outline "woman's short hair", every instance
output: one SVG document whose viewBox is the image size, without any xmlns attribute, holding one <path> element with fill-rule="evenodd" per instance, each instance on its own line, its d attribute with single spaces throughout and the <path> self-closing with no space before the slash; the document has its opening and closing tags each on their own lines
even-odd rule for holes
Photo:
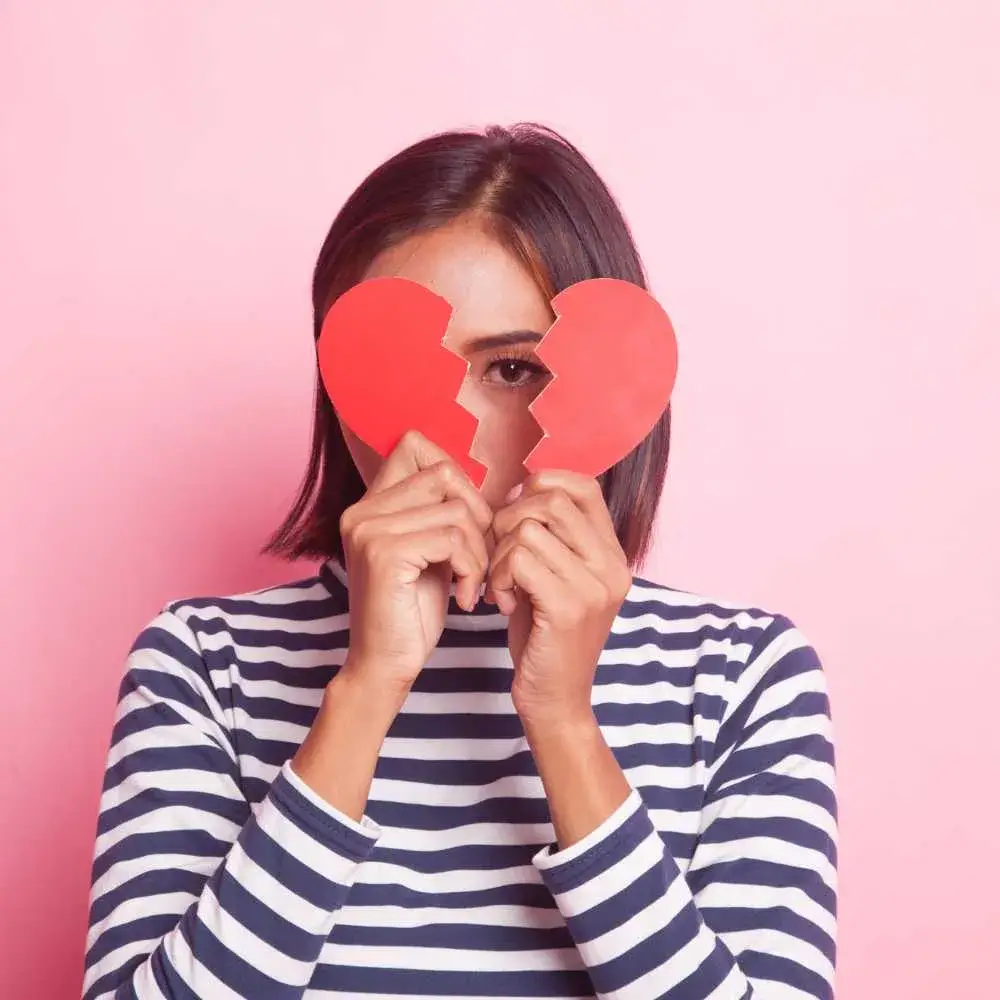
<svg viewBox="0 0 1000 1000">
<path fill-rule="evenodd" d="M 443 132 L 414 143 L 375 169 L 350 196 L 334 220 L 319 253 L 312 282 L 313 336 L 318 339 L 326 313 L 338 296 L 362 279 L 375 256 L 412 235 L 438 227 L 463 216 L 473 216 L 525 265 L 548 297 L 585 278 L 614 277 L 646 287 L 644 270 L 629 227 L 608 187 L 576 147 L 550 128 L 524 122 L 513 126 Z M 317 373 L 312 447 L 306 472 L 291 510 L 264 550 L 290 558 L 344 559 L 339 523 L 344 510 L 359 500 L 366 489 L 350 455 L 335 413 Z M 668 461 L 671 413 L 669 407 L 645 439 L 599 479 L 621 545 L 634 568 L 648 551 Z"/>
</svg>

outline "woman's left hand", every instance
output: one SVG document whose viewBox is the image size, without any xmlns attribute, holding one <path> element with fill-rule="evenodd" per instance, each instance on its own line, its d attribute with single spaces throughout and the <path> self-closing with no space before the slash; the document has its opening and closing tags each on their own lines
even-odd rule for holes
<svg viewBox="0 0 1000 1000">
<path fill-rule="evenodd" d="M 487 584 L 501 612 L 509 616 L 509 648 L 516 669 L 511 692 L 515 707 L 527 728 L 592 720 L 591 692 L 598 659 L 633 579 L 597 480 L 575 473 L 550 469 L 528 477 L 518 498 L 495 513 L 493 527 L 496 543 Z"/>
</svg>

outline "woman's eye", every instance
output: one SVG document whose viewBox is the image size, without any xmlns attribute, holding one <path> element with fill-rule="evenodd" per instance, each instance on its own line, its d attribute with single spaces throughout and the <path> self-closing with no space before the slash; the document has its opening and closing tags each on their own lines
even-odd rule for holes
<svg viewBox="0 0 1000 1000">
<path fill-rule="evenodd" d="M 486 381 L 507 388 L 518 388 L 531 384 L 537 380 L 546 377 L 549 373 L 543 366 L 529 361 L 517 359 L 504 359 L 493 362 L 489 367 L 486 373 Z"/>
</svg>

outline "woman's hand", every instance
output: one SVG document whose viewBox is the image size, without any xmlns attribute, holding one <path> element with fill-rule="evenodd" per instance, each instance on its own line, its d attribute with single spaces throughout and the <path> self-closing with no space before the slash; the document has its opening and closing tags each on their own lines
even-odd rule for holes
<svg viewBox="0 0 1000 1000">
<path fill-rule="evenodd" d="M 456 600 L 467 608 L 476 601 L 489 564 L 485 537 L 491 522 L 492 510 L 463 471 L 442 450 L 417 432 L 408 432 L 388 456 L 362 499 L 344 512 L 340 526 L 345 551 L 351 623 L 349 648 L 344 664 L 329 683 L 311 728 L 291 762 L 295 773 L 331 805 L 358 821 L 363 815 L 383 741 L 413 683 L 441 636 L 452 577 L 457 577 Z"/>
<path fill-rule="evenodd" d="M 384 739 L 410 688 L 442 633 L 452 576 L 457 576 L 456 600 L 468 608 L 475 603 L 487 570 L 488 559 L 485 538 L 493 512 L 463 471 L 443 451 L 417 432 L 408 432 L 388 456 L 362 499 L 343 513 L 340 526 L 345 549 L 351 624 L 349 648 L 343 667 L 331 679 L 311 728 L 292 760 L 292 768 L 300 778 L 331 805 L 357 820 L 362 817 Z"/>
<path fill-rule="evenodd" d="M 452 577 L 456 577 L 456 601 L 469 610 L 476 602 L 489 565 L 485 537 L 492 519 L 492 510 L 466 474 L 444 451 L 416 431 L 408 432 L 386 459 L 363 498 L 345 511 L 339 524 L 345 549 L 351 620 L 350 645 L 342 674 L 376 682 L 372 690 L 385 686 L 389 691 L 405 695 L 439 640 L 443 627 Z"/>
<path fill-rule="evenodd" d="M 552 470 L 528 477 L 518 498 L 495 514 L 492 527 L 497 541 L 487 584 L 501 611 L 509 616 L 509 647 L 516 670 L 511 692 L 514 704 L 526 727 L 592 720 L 591 691 L 597 663 L 615 617 L 631 586 L 631 573 L 597 481 L 575 473 Z"/>
</svg>

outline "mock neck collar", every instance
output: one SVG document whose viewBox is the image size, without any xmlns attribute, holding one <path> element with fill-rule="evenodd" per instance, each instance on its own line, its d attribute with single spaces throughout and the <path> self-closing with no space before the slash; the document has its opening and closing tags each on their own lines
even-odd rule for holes
<svg viewBox="0 0 1000 1000">
<path fill-rule="evenodd" d="M 507 629 L 507 617 L 501 614 L 496 606 L 485 601 L 483 597 L 485 586 L 481 591 L 479 599 L 472 611 L 466 611 L 455 602 L 455 586 L 453 581 L 449 589 L 449 603 L 446 615 L 445 628 L 463 631 L 481 631 L 487 629 Z M 319 572 L 320 577 L 332 595 L 342 601 L 346 608 L 349 604 L 348 578 L 345 567 L 336 558 L 330 558 L 321 564 Z"/>
</svg>

